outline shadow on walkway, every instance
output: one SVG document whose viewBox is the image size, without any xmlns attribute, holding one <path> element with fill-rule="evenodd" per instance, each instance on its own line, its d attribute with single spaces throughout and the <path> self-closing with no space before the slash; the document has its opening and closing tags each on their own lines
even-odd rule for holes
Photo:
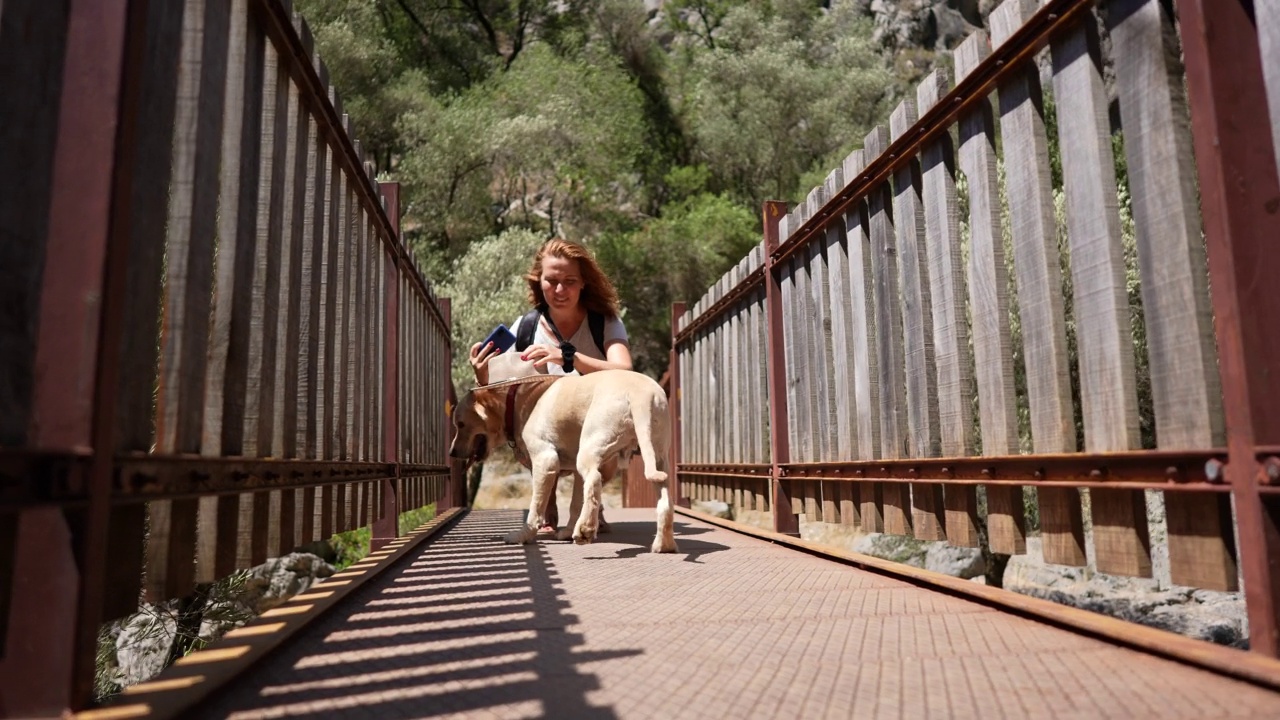
<svg viewBox="0 0 1280 720">
<path fill-rule="evenodd" d="M 597 676 L 582 669 L 588 663 L 639 655 L 643 650 L 574 651 L 585 643 L 580 633 L 570 629 L 577 624 L 545 545 L 509 546 L 501 538 L 523 520 L 521 511 L 493 511 L 469 516 L 414 557 L 407 558 L 321 620 L 315 626 L 222 692 L 195 717 L 207 718 L 325 717 L 400 718 L 474 713 L 507 717 L 556 716 L 591 718 L 616 718 L 613 708 L 592 706 L 588 695 L 601 687 Z M 624 527 L 616 534 L 630 536 L 632 528 Z"/>
</svg>

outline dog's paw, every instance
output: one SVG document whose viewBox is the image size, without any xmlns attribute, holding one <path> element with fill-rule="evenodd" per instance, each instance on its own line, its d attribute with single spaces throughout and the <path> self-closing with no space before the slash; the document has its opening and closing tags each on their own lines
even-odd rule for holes
<svg viewBox="0 0 1280 720">
<path fill-rule="evenodd" d="M 555 535 L 556 540 L 563 541 L 567 541 L 572 537 L 573 531 L 571 527 L 567 526 L 558 530 Z"/>
<path fill-rule="evenodd" d="M 584 545 L 592 543 L 596 537 L 596 528 L 589 528 L 579 525 L 575 530 L 572 537 L 575 544 Z"/>
<path fill-rule="evenodd" d="M 677 553 L 677 547 L 673 538 L 664 540 L 662 537 L 656 537 L 651 547 L 651 552 L 656 553 Z"/>
</svg>

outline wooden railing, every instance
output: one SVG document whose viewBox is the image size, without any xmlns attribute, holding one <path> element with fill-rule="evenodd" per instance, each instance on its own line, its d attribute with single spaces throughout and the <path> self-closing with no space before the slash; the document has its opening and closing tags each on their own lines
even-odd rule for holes
<svg viewBox="0 0 1280 720">
<path fill-rule="evenodd" d="M 0 716 L 34 716 L 82 706 L 91 694 L 98 625 L 149 602 L 187 596 L 198 586 L 341 531 L 372 524 L 375 547 L 396 536 L 398 513 L 435 502 L 438 508 L 460 505 L 462 479 L 447 464 L 450 334 L 449 302 L 435 297 L 400 240 L 397 185 L 376 182 L 304 23 L 281 0 L 77 1 L 8 0 L 0 8 L 0 221 L 4 316 L 0 337 Z"/>
<path fill-rule="evenodd" d="M 1127 265 L 1098 21 L 1088 0 L 1007 0 L 991 14 L 992 35 L 977 31 L 954 51 L 954 73 L 937 69 L 798 207 L 766 203 L 764 242 L 673 323 L 680 482 L 685 498 L 725 500 L 741 511 L 768 511 L 776 531 L 796 534 L 799 518 L 976 547 L 984 528 L 994 553 L 1023 554 L 1027 531 L 1023 487 L 1033 487 L 1045 561 L 1136 577 L 1153 574 L 1148 510 L 1165 519 L 1170 582 L 1204 589 L 1246 590 L 1251 650 L 1276 657 L 1280 550 L 1280 345 L 1274 319 L 1280 311 L 1276 158 L 1266 100 L 1280 95 L 1279 73 L 1259 60 L 1280 55 L 1280 38 L 1242 2 L 1178 1 L 1181 38 L 1158 0 L 1100 2 L 1110 40 L 1137 257 Z M 1060 150 L 1063 202 L 1055 209 L 1050 142 Z M 1135 266 L 1142 293 L 1131 299 L 1126 274 Z M 1187 63 L 1185 94 L 1179 42 Z M 1051 89 L 1054 111 L 1041 99 Z"/>
</svg>

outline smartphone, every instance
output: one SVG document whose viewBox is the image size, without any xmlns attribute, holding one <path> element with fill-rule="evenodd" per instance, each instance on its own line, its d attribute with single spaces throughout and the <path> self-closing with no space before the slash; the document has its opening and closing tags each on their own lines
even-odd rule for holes
<svg viewBox="0 0 1280 720">
<path fill-rule="evenodd" d="M 499 352 L 505 352 L 514 345 L 516 338 L 504 324 L 499 324 L 489 335 L 481 345 L 481 351 L 490 343 L 493 343 Z"/>
</svg>

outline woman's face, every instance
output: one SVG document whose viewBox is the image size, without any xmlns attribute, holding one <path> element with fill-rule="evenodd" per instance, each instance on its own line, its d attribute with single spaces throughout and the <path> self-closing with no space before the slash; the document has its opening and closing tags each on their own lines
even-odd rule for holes
<svg viewBox="0 0 1280 720">
<path fill-rule="evenodd" d="M 553 256 L 548 256 L 543 259 L 542 266 L 541 289 L 549 306 L 558 309 L 573 308 L 577 306 L 583 286 L 578 260 Z"/>
</svg>

